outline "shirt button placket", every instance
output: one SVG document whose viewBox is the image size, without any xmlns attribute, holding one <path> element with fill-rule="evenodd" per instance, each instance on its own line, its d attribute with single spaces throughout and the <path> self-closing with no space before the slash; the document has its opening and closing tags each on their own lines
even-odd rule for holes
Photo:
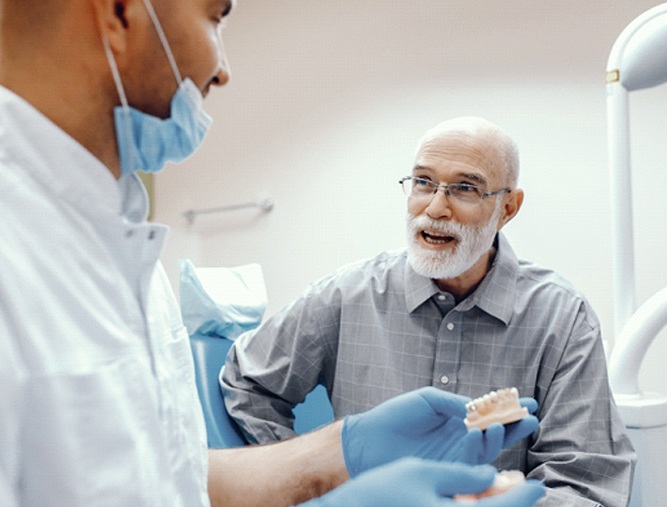
<svg viewBox="0 0 667 507">
<path fill-rule="evenodd" d="M 442 375 L 440 378 L 440 383 L 443 385 L 448 385 L 450 381 L 450 379 L 448 375 Z M 446 325 L 446 329 L 449 331 L 453 330 L 455 326 L 452 322 L 448 322 Z"/>
<path fill-rule="evenodd" d="M 460 344 L 457 336 L 458 326 L 449 319 L 456 319 L 456 313 L 450 311 L 445 314 L 444 319 L 440 326 L 434 376 L 433 380 L 435 385 L 445 388 L 454 392 L 456 388 L 456 371 L 458 371 L 458 366 L 459 350 Z"/>
</svg>

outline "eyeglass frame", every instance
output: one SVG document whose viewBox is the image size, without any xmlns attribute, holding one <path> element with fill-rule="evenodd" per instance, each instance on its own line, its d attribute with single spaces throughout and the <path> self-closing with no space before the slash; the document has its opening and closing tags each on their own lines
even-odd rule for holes
<svg viewBox="0 0 667 507">
<path fill-rule="evenodd" d="M 441 183 L 437 183 L 431 180 L 424 178 L 412 176 L 406 176 L 398 180 L 405 194 L 405 189 L 404 182 L 411 180 L 418 180 L 432 186 L 433 190 L 432 194 L 424 194 L 425 196 L 429 195 L 433 196 L 441 189 L 443 189 L 447 197 L 452 196 L 449 188 L 453 186 L 458 187 L 463 187 L 463 186 L 482 190 L 479 186 L 467 183 L 451 183 L 447 184 Z M 480 196 L 479 204 L 481 204 L 486 197 L 498 195 L 505 193 L 511 193 L 513 189 L 506 187 L 498 190 L 489 192 L 483 191 Z M 409 194 L 406 194 L 407 197 L 414 197 L 411 191 Z"/>
</svg>

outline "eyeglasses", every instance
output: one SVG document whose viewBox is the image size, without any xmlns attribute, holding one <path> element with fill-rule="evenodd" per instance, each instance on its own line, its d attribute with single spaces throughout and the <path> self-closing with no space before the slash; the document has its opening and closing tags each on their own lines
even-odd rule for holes
<svg viewBox="0 0 667 507">
<path fill-rule="evenodd" d="M 439 189 L 443 189 L 447 197 L 461 204 L 474 205 L 479 205 L 487 197 L 511 192 L 511 188 L 504 188 L 496 191 L 486 192 L 476 185 L 465 183 L 440 184 L 427 179 L 410 176 L 407 176 L 399 180 L 405 195 L 417 199 L 432 199 Z"/>
</svg>

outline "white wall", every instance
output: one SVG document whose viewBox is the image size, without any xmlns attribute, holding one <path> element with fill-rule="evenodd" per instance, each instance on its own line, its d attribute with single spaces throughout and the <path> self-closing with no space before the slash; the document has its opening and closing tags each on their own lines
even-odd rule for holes
<svg viewBox="0 0 667 507">
<path fill-rule="evenodd" d="M 584 291 L 598 312 L 607 340 L 613 343 L 611 232 L 606 146 L 605 66 L 611 45 L 626 24 L 659 1 L 564 0 L 553 6 L 531 0 L 486 1 L 478 0 L 364 0 L 312 1 L 240 0 L 223 33 L 232 70 L 232 82 L 206 100 L 206 108 L 216 122 L 201 151 L 181 166 L 170 168 L 156 177 L 155 219 L 173 226 L 171 242 L 163 257 L 172 280 L 177 283 L 177 258 L 188 257 L 201 266 L 262 263 L 270 301 L 270 315 L 300 293 L 307 283 L 341 265 L 404 244 L 404 199 L 396 180 L 410 172 L 415 142 L 427 128 L 442 120 L 459 115 L 479 115 L 498 123 L 515 137 L 521 149 L 521 185 L 527 193 L 524 208 L 506 230 L 518 254 L 560 271 Z M 667 130 L 666 90 L 658 88 L 632 95 L 635 235 L 639 304 L 667 284 L 664 224 L 667 184 L 665 134 Z M 664 363 L 667 345 L 662 337 L 653 346 L 642 371 L 642 388 L 667 392 Z M 251 209 L 201 217 L 190 227 L 182 215 L 185 210 L 241 203 L 268 197 L 275 201 L 275 209 L 267 215 Z"/>
</svg>

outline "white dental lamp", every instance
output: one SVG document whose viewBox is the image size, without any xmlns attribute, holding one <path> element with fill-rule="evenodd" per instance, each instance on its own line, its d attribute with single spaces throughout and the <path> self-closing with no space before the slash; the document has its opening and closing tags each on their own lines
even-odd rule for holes
<svg viewBox="0 0 667 507">
<path fill-rule="evenodd" d="M 667 82 L 667 2 L 645 12 L 629 24 L 622 32 L 612 47 L 607 66 L 608 151 L 611 183 L 614 274 L 614 310 L 615 342 L 609 362 L 610 384 L 623 419 L 639 457 L 630 507 L 664 505 L 667 498 L 667 477 L 663 477 L 667 458 L 667 396 L 657 393 L 644 393 L 639 388 L 639 369 L 647 351 L 653 340 L 667 323 L 667 288 L 663 289 L 647 300 L 638 310 L 635 305 L 634 244 L 632 202 L 632 177 L 630 147 L 629 92 L 654 87 Z"/>
</svg>

